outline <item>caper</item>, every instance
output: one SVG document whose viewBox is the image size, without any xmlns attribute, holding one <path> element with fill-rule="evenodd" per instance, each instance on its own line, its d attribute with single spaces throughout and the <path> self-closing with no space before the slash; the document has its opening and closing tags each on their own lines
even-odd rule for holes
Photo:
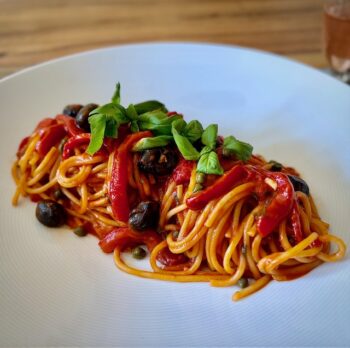
<svg viewBox="0 0 350 348">
<path fill-rule="evenodd" d="M 133 249 L 132 250 L 132 254 L 133 258 L 138 259 L 142 259 L 146 256 L 146 252 L 142 247 L 138 246 Z"/>
<path fill-rule="evenodd" d="M 78 104 L 70 104 L 66 106 L 65 107 L 63 110 L 63 114 L 70 116 L 74 118 L 75 118 L 80 110 L 83 106 L 84 105 Z"/>
<path fill-rule="evenodd" d="M 202 190 L 203 188 L 203 186 L 202 185 L 197 183 L 198 184 L 195 184 L 193 191 L 193 193 L 195 193 Z"/>
<path fill-rule="evenodd" d="M 203 184 L 205 180 L 205 174 L 200 172 L 197 172 L 196 175 L 196 183 L 201 184 Z"/>
<path fill-rule="evenodd" d="M 172 232 L 173 238 L 177 239 L 179 235 L 179 231 L 177 230 L 176 230 Z"/>
<path fill-rule="evenodd" d="M 39 221 L 46 226 L 51 227 L 57 227 L 61 226 L 65 223 L 66 217 L 66 213 L 64 207 L 60 204 L 52 200 L 44 200 L 39 202 L 38 203 L 36 209 L 36 216 Z"/>
<path fill-rule="evenodd" d="M 59 189 L 58 189 L 54 191 L 53 195 L 56 200 L 62 199 L 64 196 L 63 192 Z"/>
<path fill-rule="evenodd" d="M 247 278 L 243 277 L 239 279 L 237 283 L 238 286 L 243 289 L 244 288 L 245 288 L 249 285 L 248 280 Z"/>
<path fill-rule="evenodd" d="M 76 117 L 76 123 L 78 127 L 86 131 L 86 132 L 90 132 L 90 125 L 88 121 L 89 116 L 90 112 L 97 108 L 98 106 L 97 104 L 91 103 L 90 103 L 81 108 L 78 113 Z"/>
<path fill-rule="evenodd" d="M 83 237 L 87 235 L 87 233 L 86 229 L 82 226 L 79 226 L 73 230 L 73 233 L 80 237 Z"/>
<path fill-rule="evenodd" d="M 272 160 L 268 162 L 270 165 L 270 166 L 269 170 L 275 172 L 281 171 L 283 167 L 281 163 L 280 163 L 276 161 Z"/>
</svg>

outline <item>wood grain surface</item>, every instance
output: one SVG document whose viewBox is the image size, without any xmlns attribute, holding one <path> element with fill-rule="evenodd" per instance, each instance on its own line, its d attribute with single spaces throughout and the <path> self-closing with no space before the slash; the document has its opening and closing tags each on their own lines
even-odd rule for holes
<svg viewBox="0 0 350 348">
<path fill-rule="evenodd" d="M 316 67 L 325 67 L 326 63 L 322 50 L 322 0 L 99 0 L 0 0 L 0 78 L 28 66 L 50 59 L 95 48 L 128 43 L 152 41 L 193 41 L 223 43 L 252 47 L 277 53 L 298 60 Z"/>
</svg>

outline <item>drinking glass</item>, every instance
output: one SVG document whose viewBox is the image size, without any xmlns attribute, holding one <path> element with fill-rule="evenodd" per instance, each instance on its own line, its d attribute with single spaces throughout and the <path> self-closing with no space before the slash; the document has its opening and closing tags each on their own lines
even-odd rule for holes
<svg viewBox="0 0 350 348">
<path fill-rule="evenodd" d="M 328 0 L 324 2 L 324 46 L 327 59 L 333 72 L 341 78 L 345 82 L 350 83 L 350 0 Z"/>
</svg>

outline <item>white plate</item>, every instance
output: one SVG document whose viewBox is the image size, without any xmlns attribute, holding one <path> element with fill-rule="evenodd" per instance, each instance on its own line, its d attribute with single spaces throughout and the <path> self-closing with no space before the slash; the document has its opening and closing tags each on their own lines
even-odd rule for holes
<svg viewBox="0 0 350 348">
<path fill-rule="evenodd" d="M 67 103 L 108 102 L 118 80 L 122 86 L 123 104 L 155 98 L 165 102 L 169 109 L 183 112 L 188 119 L 199 119 L 205 124 L 217 121 L 222 134 L 232 134 L 253 144 L 256 152 L 298 168 L 309 184 L 323 218 L 331 223 L 331 230 L 350 244 L 349 210 L 350 204 L 350 88 L 313 69 L 270 54 L 235 47 L 195 44 L 144 44 L 109 48 L 76 55 L 46 63 L 6 78 L 0 82 L 1 127 L 0 159 L 1 163 L 0 240 L 0 341 L 1 345 L 60 346 L 98 345 L 141 346 L 223 346 L 240 345 L 291 346 L 350 345 L 350 263 L 348 257 L 340 263 L 322 265 L 307 276 L 291 282 L 272 282 L 264 290 L 238 303 L 231 302 L 231 295 L 237 288 L 214 288 L 206 284 L 181 284 L 142 279 L 122 273 L 114 266 L 112 256 L 102 254 L 94 237 L 80 239 L 66 229 L 52 230 L 41 226 L 34 217 L 35 204 L 23 200 L 16 209 L 10 203 L 14 187 L 10 175 L 10 168 L 20 139 L 30 133 L 40 118 L 56 115 Z"/>
</svg>

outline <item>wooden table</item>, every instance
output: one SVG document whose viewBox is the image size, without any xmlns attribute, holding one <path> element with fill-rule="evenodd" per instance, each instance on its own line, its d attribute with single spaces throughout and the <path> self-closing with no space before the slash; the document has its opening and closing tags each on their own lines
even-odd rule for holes
<svg viewBox="0 0 350 348">
<path fill-rule="evenodd" d="M 326 62 L 321 49 L 322 25 L 322 0 L 99 0 L 0 0 L 0 78 L 23 68 L 43 61 L 73 53 L 100 47 L 136 42 L 155 41 L 195 41 L 231 44 L 253 47 L 281 54 L 317 67 L 326 67 Z"/>
</svg>

